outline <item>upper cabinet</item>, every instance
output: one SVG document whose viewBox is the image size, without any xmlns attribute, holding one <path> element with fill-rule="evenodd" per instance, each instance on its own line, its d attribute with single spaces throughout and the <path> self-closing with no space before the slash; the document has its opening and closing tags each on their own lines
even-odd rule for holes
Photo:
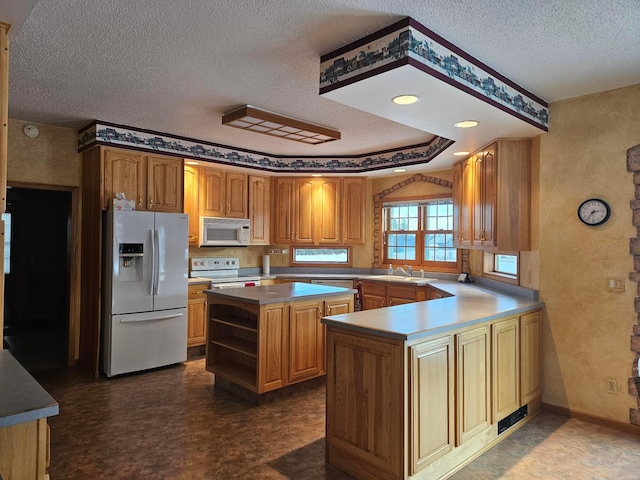
<svg viewBox="0 0 640 480">
<path fill-rule="evenodd" d="M 366 178 L 350 178 L 330 177 L 324 178 L 280 177 L 275 179 L 273 188 L 274 196 L 273 225 L 273 242 L 282 244 L 287 243 L 302 245 L 330 245 L 364 244 L 364 223 Z"/>
<path fill-rule="evenodd" d="M 197 167 L 186 165 L 184 169 L 184 213 L 189 214 L 189 232 L 188 237 L 189 241 L 189 245 L 198 245 L 199 241 L 199 171 Z"/>
<path fill-rule="evenodd" d="M 247 200 L 248 194 L 247 174 L 204 167 L 200 169 L 200 216 L 206 216 L 217 217 L 248 218 L 248 204 Z"/>
<path fill-rule="evenodd" d="M 117 193 L 124 193 L 127 199 L 134 201 L 136 210 L 147 210 L 180 213 L 183 209 L 183 160 L 178 158 L 159 156 L 148 156 L 141 153 L 118 149 L 104 148 L 102 152 L 102 172 L 103 186 L 101 206 L 103 210 L 108 210 L 111 206 L 111 202 Z"/>
<path fill-rule="evenodd" d="M 474 155 L 454 165 L 453 179 L 454 221 L 454 245 L 463 248 L 478 248 L 486 250 L 515 251 L 530 250 L 530 192 L 531 144 L 530 140 L 498 140 Z"/>
<path fill-rule="evenodd" d="M 251 245 L 268 245 L 270 242 L 270 209 L 271 205 L 270 198 L 270 178 L 268 177 L 249 175 L 249 209 Z"/>
</svg>

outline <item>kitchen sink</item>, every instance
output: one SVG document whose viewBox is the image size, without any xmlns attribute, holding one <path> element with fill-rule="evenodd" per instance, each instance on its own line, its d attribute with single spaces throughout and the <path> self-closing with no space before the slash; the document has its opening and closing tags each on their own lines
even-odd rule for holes
<svg viewBox="0 0 640 480">
<path fill-rule="evenodd" d="M 370 276 L 362 277 L 369 280 L 374 280 L 390 282 L 405 283 L 424 284 L 437 279 L 433 278 L 408 277 L 397 275 L 370 275 Z"/>
</svg>

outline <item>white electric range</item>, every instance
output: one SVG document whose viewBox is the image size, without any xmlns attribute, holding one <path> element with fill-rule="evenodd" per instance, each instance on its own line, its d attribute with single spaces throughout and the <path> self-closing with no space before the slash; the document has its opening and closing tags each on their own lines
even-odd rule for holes
<svg viewBox="0 0 640 480">
<path fill-rule="evenodd" d="M 260 276 L 239 276 L 239 259 L 234 257 L 194 257 L 190 259 L 190 278 L 205 278 L 210 280 L 210 289 L 232 288 L 256 286 L 260 285 Z"/>
</svg>

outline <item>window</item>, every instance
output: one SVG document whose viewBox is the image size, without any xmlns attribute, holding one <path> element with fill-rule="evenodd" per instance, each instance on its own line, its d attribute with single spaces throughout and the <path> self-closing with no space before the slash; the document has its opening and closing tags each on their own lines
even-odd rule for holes
<svg viewBox="0 0 640 480">
<path fill-rule="evenodd" d="M 318 265 L 333 264 L 350 265 L 350 260 L 349 249 L 345 247 L 339 248 L 329 248 L 307 247 L 302 248 L 298 247 L 293 247 L 293 264 L 314 264 Z"/>
<path fill-rule="evenodd" d="M 491 253 L 485 252 L 483 260 L 483 276 L 507 283 L 518 284 L 519 280 L 519 267 L 519 255 L 516 253 L 505 253 L 501 252 Z"/>
<path fill-rule="evenodd" d="M 459 272 L 458 250 L 453 246 L 453 204 L 451 198 L 439 198 L 437 199 L 388 203 L 383 205 L 383 218 L 384 264 L 400 263 L 426 267 L 438 271 Z"/>
</svg>

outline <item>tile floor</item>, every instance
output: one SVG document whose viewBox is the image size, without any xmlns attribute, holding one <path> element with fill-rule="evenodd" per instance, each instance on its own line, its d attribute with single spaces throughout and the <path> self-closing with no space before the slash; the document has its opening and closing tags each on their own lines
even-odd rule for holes
<svg viewBox="0 0 640 480">
<path fill-rule="evenodd" d="M 198 360 L 150 372 L 107 379 L 94 379 L 70 368 L 33 374 L 60 404 L 60 415 L 51 419 L 51 480 L 101 479 L 146 480 L 253 479 L 340 480 L 353 478 L 324 462 L 324 386 L 306 390 L 265 405 L 255 406 L 213 386 L 213 376 L 204 370 L 204 360 Z M 543 412 L 520 430 L 452 477 L 456 480 L 523 479 L 595 479 L 640 480 L 640 438 L 603 427 Z"/>
</svg>

